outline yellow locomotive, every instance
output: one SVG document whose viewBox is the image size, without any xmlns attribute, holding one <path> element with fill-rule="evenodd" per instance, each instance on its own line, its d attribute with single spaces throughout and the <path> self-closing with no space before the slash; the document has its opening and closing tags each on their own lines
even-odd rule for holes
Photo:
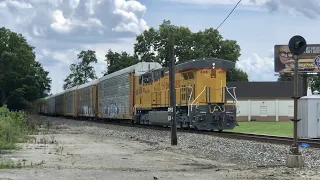
<svg viewBox="0 0 320 180">
<path fill-rule="evenodd" d="M 169 126 L 168 115 L 168 108 L 170 105 L 169 80 L 169 68 L 162 67 L 159 63 L 151 62 L 141 62 L 134 65 L 113 73 L 107 75 L 86 84 L 75 87 L 53 96 L 46 98 L 44 103 L 40 109 L 40 113 L 47 115 L 54 115 L 80 117 L 89 117 L 103 119 L 126 119 L 131 121 L 132 123 L 154 125 Z M 225 96 L 229 92 L 226 86 L 226 74 L 228 70 L 235 67 L 235 62 L 213 58 L 193 60 L 176 65 L 175 79 L 177 116 L 177 127 L 188 127 L 200 130 L 215 130 L 232 129 L 238 125 L 236 121 L 236 110 L 235 103 L 231 103 L 227 104 Z"/>
</svg>

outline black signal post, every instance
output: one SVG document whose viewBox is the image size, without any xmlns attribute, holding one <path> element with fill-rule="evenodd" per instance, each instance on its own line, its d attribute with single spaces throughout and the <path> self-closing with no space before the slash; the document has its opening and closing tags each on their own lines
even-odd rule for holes
<svg viewBox="0 0 320 180">
<path fill-rule="evenodd" d="M 299 58 L 298 56 L 304 53 L 306 49 L 307 44 L 305 39 L 302 37 L 297 35 L 292 37 L 289 42 L 289 48 L 291 52 L 294 56 L 294 96 L 292 97 L 294 101 L 294 118 L 290 120 L 292 120 L 294 124 L 294 133 L 293 144 L 291 148 L 291 153 L 288 157 L 287 162 L 287 166 L 290 167 L 302 167 L 304 163 L 300 151 L 299 153 L 299 148 L 297 134 L 297 124 L 300 120 L 297 115 L 298 111 L 298 99 L 300 99 L 299 95 L 298 94 L 298 62 Z"/>
<path fill-rule="evenodd" d="M 172 32 L 169 34 L 168 43 L 168 49 L 169 67 L 169 71 L 170 91 L 170 106 L 168 109 L 168 118 L 169 122 L 171 119 L 171 145 L 177 145 L 177 135 L 176 116 L 176 99 L 175 80 L 175 66 L 174 47 L 174 40 Z"/>
</svg>

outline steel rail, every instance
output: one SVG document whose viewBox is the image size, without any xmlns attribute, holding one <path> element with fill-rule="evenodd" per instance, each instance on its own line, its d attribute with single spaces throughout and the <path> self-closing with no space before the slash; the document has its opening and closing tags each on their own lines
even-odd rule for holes
<svg viewBox="0 0 320 180">
<path fill-rule="evenodd" d="M 222 132 L 214 131 L 199 131 L 192 129 L 182 129 L 178 128 L 176 132 L 192 133 L 206 135 L 219 137 L 231 139 L 247 140 L 252 141 L 262 142 L 275 144 L 288 145 L 292 145 L 293 143 L 293 137 L 283 136 L 278 136 L 262 134 L 257 134 L 238 132 L 230 132 L 226 131 Z M 153 125 L 135 124 L 131 124 L 126 121 L 117 120 L 113 121 L 97 120 L 89 120 L 83 119 L 78 121 L 84 121 L 96 123 L 109 124 L 113 125 L 140 128 L 156 130 L 169 131 L 171 130 L 169 126 L 167 127 L 157 126 Z M 298 143 L 305 143 L 309 144 L 309 147 L 316 148 L 320 148 L 320 139 L 319 139 L 298 138 Z"/>
</svg>

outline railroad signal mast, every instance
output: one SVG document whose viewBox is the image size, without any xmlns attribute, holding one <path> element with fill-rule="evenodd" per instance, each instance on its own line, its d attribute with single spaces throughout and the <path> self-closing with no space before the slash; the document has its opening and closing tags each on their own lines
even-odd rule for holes
<svg viewBox="0 0 320 180">
<path fill-rule="evenodd" d="M 297 135 L 297 126 L 300 119 L 298 119 L 298 99 L 300 99 L 299 95 L 298 94 L 298 65 L 299 55 L 303 54 L 306 50 L 307 45 L 306 41 L 302 36 L 296 35 L 291 38 L 288 45 L 290 50 L 293 55 L 294 59 L 294 96 L 292 97 L 294 100 L 294 118 L 290 120 L 292 120 L 294 124 L 294 133 L 293 144 L 291 148 L 291 152 L 288 156 L 286 163 L 286 166 L 294 168 L 295 167 L 301 167 L 305 164 L 304 163 L 301 153 L 299 151 L 299 147 Z"/>
</svg>

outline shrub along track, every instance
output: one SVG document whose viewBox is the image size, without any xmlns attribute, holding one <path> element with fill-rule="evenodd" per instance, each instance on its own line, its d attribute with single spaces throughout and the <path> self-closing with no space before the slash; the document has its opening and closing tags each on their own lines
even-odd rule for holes
<svg viewBox="0 0 320 180">
<path fill-rule="evenodd" d="M 219 137 L 237 139 L 242 140 L 246 140 L 262 142 L 269 143 L 287 145 L 292 145 L 293 143 L 293 137 L 279 136 L 278 136 L 259 134 L 242 133 L 238 132 L 232 132 L 204 131 L 199 131 L 192 129 L 182 129 L 178 128 L 177 131 L 178 132 L 194 133 L 199 134 L 215 136 Z M 164 130 L 169 131 L 172 129 L 169 127 L 155 126 L 149 125 L 135 124 L 131 124 L 127 121 L 118 120 L 114 121 L 99 120 L 95 120 L 81 119 L 81 121 L 93 122 L 96 123 L 109 124 L 121 126 L 126 126 L 139 128 L 143 128 L 157 130 Z M 309 147 L 316 148 L 320 148 L 320 139 L 316 139 L 298 138 L 298 143 L 305 143 L 309 144 Z"/>
</svg>

